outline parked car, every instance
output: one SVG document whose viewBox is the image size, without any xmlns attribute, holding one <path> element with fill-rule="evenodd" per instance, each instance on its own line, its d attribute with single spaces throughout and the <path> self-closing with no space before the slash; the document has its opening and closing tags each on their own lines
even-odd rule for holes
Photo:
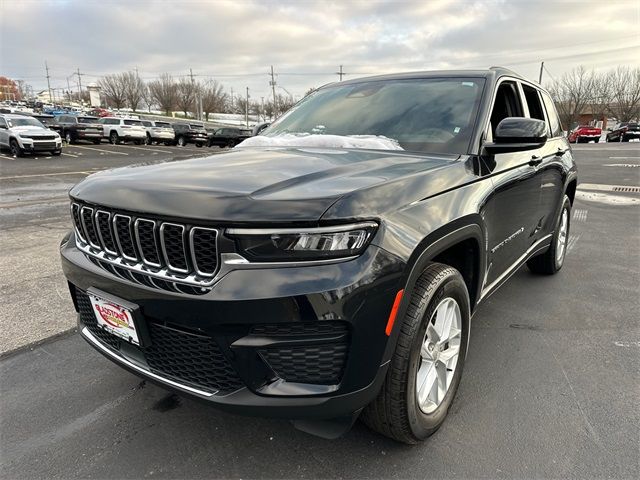
<svg viewBox="0 0 640 480">
<path fill-rule="evenodd" d="M 57 123 L 55 118 L 53 115 L 39 114 L 33 114 L 32 117 L 40 121 L 44 125 L 51 130 L 56 131 L 59 135 L 61 132 L 61 127 Z"/>
<path fill-rule="evenodd" d="M 50 152 L 53 156 L 59 156 L 62 151 L 62 141 L 59 134 L 50 130 L 46 127 L 38 120 L 29 116 L 13 114 L 0 114 L 0 148 L 8 148 L 14 157 L 21 157 L 26 153 Z"/>
<path fill-rule="evenodd" d="M 99 121 L 103 128 L 103 137 L 108 139 L 111 144 L 116 144 L 123 142 L 131 141 L 138 145 L 145 143 L 147 136 L 147 132 L 141 121 L 137 119 L 131 119 L 116 117 L 104 117 L 99 119 Z"/>
<path fill-rule="evenodd" d="M 606 136 L 606 142 L 627 142 L 632 139 L 640 139 L 640 127 L 638 123 L 632 122 L 622 122 L 615 126 Z"/>
<path fill-rule="evenodd" d="M 226 127 L 220 128 L 208 132 L 208 146 L 210 147 L 215 145 L 221 147 L 227 147 L 231 148 L 237 145 L 247 138 L 252 137 L 252 131 L 247 129 L 243 129 L 232 127 Z"/>
<path fill-rule="evenodd" d="M 172 126 L 175 133 L 174 145 L 184 146 L 190 143 L 194 144 L 198 147 L 201 147 L 208 143 L 207 133 L 203 124 L 174 123 Z"/>
<path fill-rule="evenodd" d="M 99 117 L 108 117 L 113 115 L 112 112 L 102 108 L 94 108 L 88 112 L 89 115 Z"/>
<path fill-rule="evenodd" d="M 586 125 L 582 126 L 578 126 L 571 131 L 568 136 L 569 143 L 587 143 L 591 141 L 598 143 L 602 133 L 602 130 L 599 128 Z"/>
<path fill-rule="evenodd" d="M 374 430 L 402 442 L 416 443 L 434 433 L 444 421 L 459 384 L 467 354 L 471 315 L 525 263 L 534 274 L 555 274 L 563 267 L 577 182 L 577 168 L 550 95 L 538 85 L 506 69 L 494 68 L 482 71 L 423 72 L 381 76 L 329 84 L 300 102 L 263 134 L 215 157 L 114 170 L 89 176 L 70 191 L 73 229 L 61 243 L 62 264 L 79 318 L 79 334 L 100 353 L 131 372 L 170 389 L 234 412 L 290 418 L 299 429 L 332 438 L 349 429 L 358 416 Z M 550 296 L 556 282 L 547 283 Z"/>
<path fill-rule="evenodd" d="M 60 115 L 56 117 L 56 124 L 61 136 L 65 139 L 66 143 L 71 144 L 81 140 L 89 141 L 95 144 L 101 144 L 103 129 L 97 117 L 87 116 L 65 115 Z"/>
<path fill-rule="evenodd" d="M 141 120 L 142 124 L 146 130 L 146 144 L 151 144 L 156 141 L 158 144 L 163 143 L 168 146 L 173 144 L 175 137 L 175 132 L 170 122 L 145 120 Z"/>
</svg>

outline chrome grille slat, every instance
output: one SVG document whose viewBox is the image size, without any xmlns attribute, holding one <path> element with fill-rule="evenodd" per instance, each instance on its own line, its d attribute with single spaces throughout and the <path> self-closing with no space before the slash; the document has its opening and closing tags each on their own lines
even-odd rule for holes
<svg viewBox="0 0 640 480">
<path fill-rule="evenodd" d="M 117 277 L 149 287 L 189 294 L 201 294 L 207 292 L 216 281 L 216 275 L 220 271 L 217 247 L 219 229 L 194 226 L 135 216 L 96 206 L 88 206 L 73 202 L 71 206 L 71 214 L 76 235 L 76 246 L 99 266 Z"/>
</svg>

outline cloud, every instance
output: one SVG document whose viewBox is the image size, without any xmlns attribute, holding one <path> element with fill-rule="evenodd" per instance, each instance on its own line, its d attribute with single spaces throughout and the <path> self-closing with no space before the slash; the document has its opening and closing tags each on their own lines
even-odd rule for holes
<svg viewBox="0 0 640 480">
<path fill-rule="evenodd" d="M 472 0 L 392 1 L 277 2 L 272 0 L 250 1 L 128 1 L 86 0 L 5 2 L 0 3 L 0 74 L 24 79 L 36 88 L 45 87 L 44 60 L 50 64 L 53 86 L 66 87 L 66 80 L 78 67 L 86 76 L 83 81 L 95 81 L 100 75 L 137 68 L 143 78 L 150 79 L 165 71 L 177 76 L 188 74 L 190 68 L 201 79 L 215 78 L 238 92 L 249 86 L 252 97 L 270 96 L 268 71 L 271 64 L 277 69 L 279 85 L 298 97 L 308 89 L 338 79 L 334 73 L 342 64 L 350 79 L 357 75 L 440 68 L 475 68 L 501 64 L 535 78 L 542 59 L 555 77 L 579 64 L 605 69 L 618 64 L 640 65 L 640 58 L 634 50 L 621 48 L 640 44 L 640 5 L 633 0 L 596 3 L 585 2 Z"/>
</svg>

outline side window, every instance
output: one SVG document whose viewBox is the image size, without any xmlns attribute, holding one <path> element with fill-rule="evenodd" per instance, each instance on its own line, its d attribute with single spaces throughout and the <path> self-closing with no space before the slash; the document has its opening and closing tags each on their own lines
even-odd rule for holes
<svg viewBox="0 0 640 480">
<path fill-rule="evenodd" d="M 491 132 L 494 137 L 495 133 L 498 124 L 505 118 L 512 117 L 523 117 L 524 113 L 521 100 L 515 82 L 505 81 L 498 88 L 490 120 L 491 124 Z"/>
<path fill-rule="evenodd" d="M 0 126 L 8 127 L 7 126 L 7 124 L 5 119 L 4 118 L 0 118 Z"/>
<path fill-rule="evenodd" d="M 555 106 L 552 100 L 547 93 L 541 92 L 542 96 L 549 120 L 550 125 L 551 129 L 551 137 L 557 137 L 562 135 L 562 129 Z"/>
<path fill-rule="evenodd" d="M 522 84 L 524 95 L 528 106 L 530 117 L 536 119 L 540 120 L 545 121 L 545 118 L 543 109 L 537 89 L 534 88 L 528 85 Z"/>
</svg>

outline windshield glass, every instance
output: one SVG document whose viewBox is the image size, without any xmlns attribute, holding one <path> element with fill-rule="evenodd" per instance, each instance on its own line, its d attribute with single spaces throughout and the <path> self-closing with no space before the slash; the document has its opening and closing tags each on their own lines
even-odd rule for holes
<svg viewBox="0 0 640 480">
<path fill-rule="evenodd" d="M 348 85 L 338 85 L 318 90 L 299 103 L 266 130 L 263 135 L 275 139 L 282 136 L 291 147 L 298 143 L 322 145 L 319 141 L 309 142 L 311 136 L 317 140 L 317 136 L 328 135 L 340 146 L 359 148 L 401 149 L 413 151 L 460 154 L 465 153 L 468 149 L 485 80 L 481 78 L 428 78 L 423 79 L 372 81 Z M 264 137 L 253 137 L 249 145 L 259 145 Z M 351 137 L 349 143 L 339 142 L 340 137 Z M 282 145 L 282 141 L 273 143 Z"/>
<path fill-rule="evenodd" d="M 81 123 L 96 123 L 98 120 L 98 118 L 94 117 L 78 117 L 78 122 Z"/>
<path fill-rule="evenodd" d="M 12 118 L 7 120 L 9 127 L 30 126 L 40 127 L 44 128 L 44 125 L 38 120 L 34 118 L 30 118 L 24 117 L 26 118 Z"/>
<path fill-rule="evenodd" d="M 141 126 L 142 124 L 142 122 L 138 120 L 124 120 L 124 124 L 126 125 L 130 125 Z"/>
</svg>

